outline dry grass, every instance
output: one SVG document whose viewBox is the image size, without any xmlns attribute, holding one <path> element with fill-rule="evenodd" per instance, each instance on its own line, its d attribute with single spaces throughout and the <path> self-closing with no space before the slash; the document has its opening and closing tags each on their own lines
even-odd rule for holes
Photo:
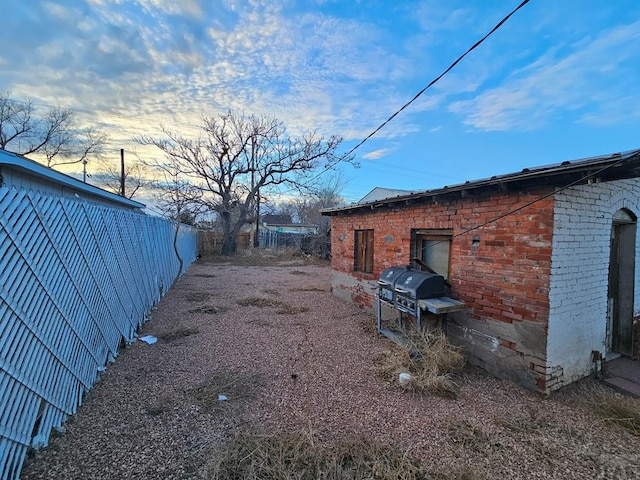
<svg viewBox="0 0 640 480">
<path fill-rule="evenodd" d="M 175 403 L 169 395 L 163 395 L 158 398 L 152 403 L 146 407 L 146 410 L 149 415 L 156 416 L 171 410 L 174 406 Z"/>
<path fill-rule="evenodd" d="M 199 333 L 199 329 L 195 328 L 186 327 L 182 326 L 175 329 L 163 332 L 156 334 L 156 337 L 160 339 L 168 342 L 173 341 Z"/>
<path fill-rule="evenodd" d="M 205 381 L 193 388 L 188 390 L 187 393 L 198 401 L 207 412 L 214 413 L 231 405 L 240 405 L 243 401 L 251 400 L 255 395 L 258 388 L 262 383 L 259 375 L 245 372 L 235 371 L 221 371 L 213 374 Z M 226 396 L 227 400 L 221 401 L 220 395 Z"/>
<path fill-rule="evenodd" d="M 517 414 L 510 416 L 502 414 L 496 417 L 496 423 L 502 426 L 511 432 L 517 434 L 529 434 L 541 431 L 543 431 L 551 426 L 550 420 L 547 416 L 531 409 L 527 412 L 522 414 Z"/>
<path fill-rule="evenodd" d="M 215 255 L 210 255 L 202 259 L 201 263 L 212 263 L 216 264 L 223 263 L 233 263 L 234 265 L 251 266 L 296 265 L 302 266 L 312 264 L 328 264 L 328 261 L 312 255 L 308 255 L 296 248 L 281 248 L 277 249 L 250 249 L 238 252 L 231 256 Z"/>
<path fill-rule="evenodd" d="M 487 431 L 485 428 L 467 419 L 458 419 L 453 421 L 449 424 L 448 431 L 452 443 L 464 449 L 471 449 L 485 454 L 500 448 L 501 444 L 498 439 L 497 435 Z"/>
<path fill-rule="evenodd" d="M 273 296 L 281 296 L 281 291 L 274 289 L 263 289 L 262 292 Z"/>
<path fill-rule="evenodd" d="M 421 464 L 406 453 L 396 448 L 365 439 L 339 445 L 325 445 L 317 442 L 310 433 L 282 435 L 264 435 L 253 432 L 241 431 L 228 443 L 212 454 L 204 469 L 204 477 L 210 479 L 233 479 L 256 480 L 270 479 L 291 480 L 311 480 L 322 479 L 327 480 L 368 479 L 395 480 L 428 479 L 427 475 Z"/>
<path fill-rule="evenodd" d="M 218 306 L 207 304 L 201 306 L 193 308 L 188 310 L 189 313 L 206 314 L 214 314 L 226 312 L 228 309 L 228 307 Z"/>
<path fill-rule="evenodd" d="M 327 292 L 328 290 L 324 288 L 314 287 L 304 287 L 302 288 L 294 288 L 290 289 L 291 291 L 302 292 Z"/>
<path fill-rule="evenodd" d="M 465 365 L 465 359 L 460 348 L 449 343 L 445 335 L 441 333 L 423 332 L 414 332 L 408 332 L 406 345 L 396 346 L 377 357 L 375 361 L 379 374 L 388 381 L 398 383 L 398 377 L 400 373 L 407 373 L 411 375 L 411 381 L 402 388 L 420 392 L 431 392 L 445 397 L 456 398 L 459 388 L 454 379 L 454 374 L 460 371 Z"/>
<path fill-rule="evenodd" d="M 207 292 L 190 292 L 186 294 L 186 299 L 190 302 L 203 302 L 207 300 L 211 297 L 211 294 Z"/>
<path fill-rule="evenodd" d="M 589 405 L 602 417 L 602 421 L 612 423 L 624 428 L 636 436 L 640 436 L 640 399 L 611 393 L 606 394 L 602 392 L 594 392 L 593 396 L 589 400 Z"/>
<path fill-rule="evenodd" d="M 278 300 L 268 298 L 251 296 L 237 301 L 237 303 L 242 306 L 252 306 L 260 308 L 264 308 L 269 307 L 276 308 L 276 313 L 281 314 L 289 314 L 289 315 L 301 313 L 309 311 L 309 307 L 289 304 Z"/>
<path fill-rule="evenodd" d="M 253 306 L 258 308 L 273 307 L 277 307 L 283 302 L 273 299 L 253 296 L 249 296 L 244 298 L 237 301 L 237 304 L 243 306 Z"/>
</svg>

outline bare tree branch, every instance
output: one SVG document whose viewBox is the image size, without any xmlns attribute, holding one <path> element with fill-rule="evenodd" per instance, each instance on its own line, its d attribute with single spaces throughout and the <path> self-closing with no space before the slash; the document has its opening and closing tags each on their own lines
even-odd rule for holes
<svg viewBox="0 0 640 480">
<path fill-rule="evenodd" d="M 140 137 L 135 139 L 139 144 L 156 146 L 176 165 L 181 175 L 192 180 L 194 187 L 200 191 L 199 203 L 216 211 L 223 227 L 223 254 L 233 253 L 235 238 L 240 229 L 252 216 L 262 190 L 285 184 L 295 185 L 302 182 L 305 176 L 325 162 L 336 162 L 339 158 L 334 154 L 342 139 L 334 136 L 325 139 L 313 133 L 300 137 L 292 137 L 287 134 L 285 125 L 277 119 L 239 114 L 229 111 L 214 117 L 203 119 L 202 136 L 196 139 L 189 139 L 165 130 L 165 138 Z M 351 162 L 350 158 L 341 161 Z"/>
</svg>

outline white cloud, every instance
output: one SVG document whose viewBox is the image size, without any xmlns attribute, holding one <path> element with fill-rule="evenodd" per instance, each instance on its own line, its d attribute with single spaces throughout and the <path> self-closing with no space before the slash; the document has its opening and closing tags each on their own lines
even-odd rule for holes
<svg viewBox="0 0 640 480">
<path fill-rule="evenodd" d="M 379 149 L 371 151 L 361 156 L 365 159 L 374 160 L 375 160 L 383 157 L 388 155 L 389 154 L 391 150 L 386 148 L 381 148 L 383 149 Z"/>
<path fill-rule="evenodd" d="M 542 127 L 559 115 L 581 118 L 580 111 L 587 108 L 591 111 L 581 121 L 606 123 L 616 116 L 626 115 L 637 115 L 639 103 L 637 99 L 627 103 L 619 101 L 637 82 L 637 54 L 640 50 L 640 21 L 606 31 L 597 36 L 585 38 L 571 46 L 569 53 L 551 50 L 534 62 L 510 75 L 501 86 L 486 90 L 470 100 L 462 100 L 451 103 L 449 110 L 464 116 L 464 123 L 480 130 L 528 130 Z"/>
</svg>

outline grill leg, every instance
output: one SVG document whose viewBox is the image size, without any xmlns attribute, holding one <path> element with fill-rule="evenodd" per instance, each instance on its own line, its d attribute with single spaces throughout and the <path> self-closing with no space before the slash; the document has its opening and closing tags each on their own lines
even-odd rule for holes
<svg viewBox="0 0 640 480">
<path fill-rule="evenodd" d="M 377 327 L 378 333 L 381 333 L 382 327 L 382 321 L 381 316 L 382 314 L 381 301 L 379 297 L 377 299 Z"/>
</svg>

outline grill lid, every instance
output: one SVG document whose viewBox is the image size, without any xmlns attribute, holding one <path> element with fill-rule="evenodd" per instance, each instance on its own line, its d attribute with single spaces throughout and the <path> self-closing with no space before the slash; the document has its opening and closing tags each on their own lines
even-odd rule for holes
<svg viewBox="0 0 640 480">
<path fill-rule="evenodd" d="M 445 282 L 443 276 L 426 272 L 410 269 L 403 272 L 395 281 L 395 293 L 415 299 L 424 299 L 445 296 Z"/>
<path fill-rule="evenodd" d="M 381 273 L 378 283 L 381 287 L 384 287 L 393 289 L 396 281 L 401 275 L 411 268 L 407 266 L 394 266 L 386 269 Z"/>
</svg>

